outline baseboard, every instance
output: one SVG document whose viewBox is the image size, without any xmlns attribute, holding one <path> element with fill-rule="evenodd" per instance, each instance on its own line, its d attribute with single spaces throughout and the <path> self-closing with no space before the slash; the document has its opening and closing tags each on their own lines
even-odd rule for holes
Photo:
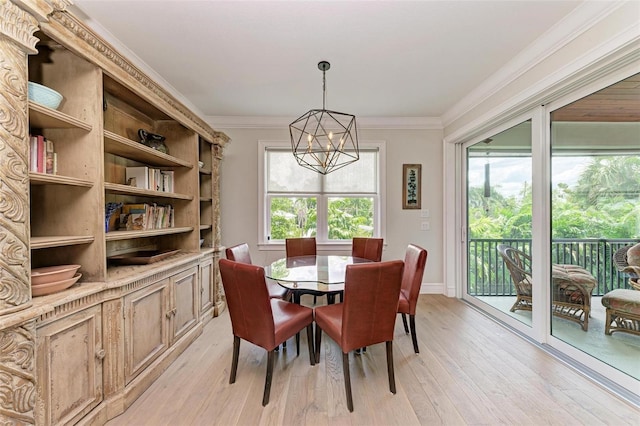
<svg viewBox="0 0 640 426">
<path fill-rule="evenodd" d="M 442 294 L 447 295 L 447 292 L 443 283 L 422 283 L 421 286 L 420 290 L 420 294 Z"/>
</svg>

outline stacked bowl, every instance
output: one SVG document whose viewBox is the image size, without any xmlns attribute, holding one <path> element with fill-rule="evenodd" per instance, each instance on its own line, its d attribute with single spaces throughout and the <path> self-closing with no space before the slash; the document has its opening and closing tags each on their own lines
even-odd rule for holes
<svg viewBox="0 0 640 426">
<path fill-rule="evenodd" d="M 69 264 L 71 265 L 59 265 L 32 269 L 31 274 L 31 280 L 32 296 L 41 296 L 61 291 L 70 287 L 78 281 L 82 275 L 76 272 L 82 265 Z"/>
</svg>

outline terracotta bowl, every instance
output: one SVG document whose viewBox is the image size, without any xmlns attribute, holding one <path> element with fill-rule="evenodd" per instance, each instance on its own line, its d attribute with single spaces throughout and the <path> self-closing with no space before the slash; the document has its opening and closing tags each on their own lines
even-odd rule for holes
<svg viewBox="0 0 640 426">
<path fill-rule="evenodd" d="M 82 265 L 71 264 L 69 265 L 60 265 L 31 269 L 31 285 L 37 285 L 62 281 L 72 278 L 77 271 Z"/>
<path fill-rule="evenodd" d="M 77 282 L 80 278 L 83 275 L 79 273 L 71 278 L 64 280 L 58 281 L 37 285 L 31 285 L 32 292 L 32 296 L 40 296 L 50 294 L 67 289 Z"/>
</svg>

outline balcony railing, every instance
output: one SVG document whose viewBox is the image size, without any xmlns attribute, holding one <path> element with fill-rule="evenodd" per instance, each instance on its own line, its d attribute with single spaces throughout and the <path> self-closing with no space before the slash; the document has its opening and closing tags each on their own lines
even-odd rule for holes
<svg viewBox="0 0 640 426">
<path fill-rule="evenodd" d="M 587 269 L 598 281 L 598 285 L 593 291 L 592 296 L 601 296 L 613 289 L 622 288 L 629 288 L 628 280 L 629 276 L 618 271 L 612 259 L 614 253 L 622 247 L 636 244 L 638 239 L 556 239 L 552 241 L 551 256 L 552 263 L 563 264 L 575 264 Z M 468 260 L 468 294 L 476 296 L 515 296 L 515 290 L 510 274 L 496 248 L 498 244 L 506 244 L 526 253 L 531 254 L 531 240 L 525 239 L 471 239 L 469 243 Z"/>
</svg>

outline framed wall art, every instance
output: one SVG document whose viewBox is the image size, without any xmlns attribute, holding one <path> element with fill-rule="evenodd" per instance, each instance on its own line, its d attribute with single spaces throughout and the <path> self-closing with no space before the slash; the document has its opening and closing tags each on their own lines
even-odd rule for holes
<svg viewBox="0 0 640 426">
<path fill-rule="evenodd" d="M 421 209 L 421 164 L 403 164 L 402 190 L 403 198 L 402 209 Z"/>
</svg>

